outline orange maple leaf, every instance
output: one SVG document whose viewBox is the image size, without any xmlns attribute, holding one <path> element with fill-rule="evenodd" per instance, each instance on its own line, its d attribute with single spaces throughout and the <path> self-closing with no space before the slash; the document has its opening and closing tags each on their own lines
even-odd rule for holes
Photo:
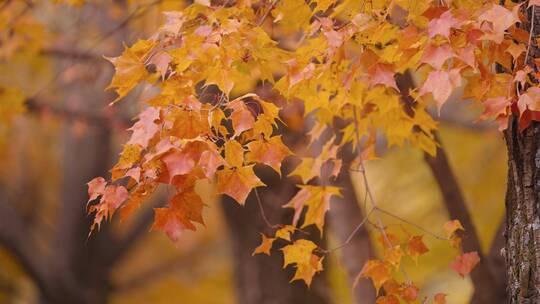
<svg viewBox="0 0 540 304">
<path fill-rule="evenodd" d="M 253 255 L 263 253 L 267 255 L 270 255 L 270 251 L 275 240 L 275 238 L 272 238 L 268 237 L 262 233 L 261 232 L 262 241 L 261 239 L 261 243 L 258 247 L 257 246 L 252 254 Z"/>
<path fill-rule="evenodd" d="M 217 192 L 225 194 L 235 199 L 239 204 L 243 205 L 248 195 L 254 187 L 260 186 L 264 186 L 265 184 L 261 182 L 259 178 L 255 174 L 253 170 L 253 165 L 232 169 L 227 168 L 217 172 Z"/>
<path fill-rule="evenodd" d="M 283 143 L 280 136 L 275 136 L 267 140 L 263 139 L 251 142 L 247 145 L 250 151 L 246 156 L 247 160 L 251 162 L 263 163 L 271 167 L 277 172 L 281 174 L 281 164 L 284 158 L 292 154 L 292 153 Z"/>
<path fill-rule="evenodd" d="M 198 194 L 194 192 L 194 188 L 190 188 L 175 195 L 169 203 L 169 207 L 163 208 L 155 208 L 155 219 L 151 231 L 164 231 L 172 241 L 176 242 L 184 229 L 196 230 L 196 228 L 192 222 L 203 224 L 202 211 L 204 204 Z"/>
<path fill-rule="evenodd" d="M 471 272 L 474 267 L 480 262 L 480 259 L 478 254 L 475 250 L 474 252 L 465 253 L 461 255 L 456 257 L 456 259 L 449 266 L 457 272 L 458 272 L 461 277 L 463 277 Z"/>
<path fill-rule="evenodd" d="M 418 236 L 413 236 L 408 240 L 407 249 L 407 254 L 413 258 L 416 261 L 419 256 L 429 251 L 429 250 L 422 240 L 423 236 L 421 235 L 416 235 Z"/>
<path fill-rule="evenodd" d="M 375 260 L 368 260 L 364 265 L 361 271 L 357 277 L 355 281 L 355 286 L 360 278 L 370 278 L 372 281 L 377 291 L 377 292 L 383 284 L 391 278 L 390 275 L 391 274 L 389 265 L 383 261 Z"/>
</svg>

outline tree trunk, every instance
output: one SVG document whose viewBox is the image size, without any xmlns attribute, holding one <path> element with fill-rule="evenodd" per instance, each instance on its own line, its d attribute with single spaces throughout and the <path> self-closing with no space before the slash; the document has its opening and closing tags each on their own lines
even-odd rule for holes
<svg viewBox="0 0 540 304">
<path fill-rule="evenodd" d="M 91 216 L 86 215 L 87 188 L 85 183 L 97 176 L 106 176 L 109 165 L 110 145 L 110 131 L 107 126 L 89 126 L 81 133 L 75 129 L 67 121 L 63 135 L 64 147 L 63 155 L 64 159 L 63 180 L 61 187 L 62 196 L 57 219 L 58 223 L 53 250 L 55 275 L 56 288 L 53 292 L 55 299 L 46 299 L 48 303 L 57 303 L 61 300 L 65 303 L 105 303 L 108 286 L 108 275 L 110 270 L 99 250 L 100 244 L 111 240 L 111 234 L 105 222 L 99 232 L 88 238 Z"/>
<path fill-rule="evenodd" d="M 424 158 L 430 169 L 439 187 L 445 205 L 451 219 L 458 219 L 462 224 L 465 229 L 465 236 L 462 242 L 462 247 L 465 252 L 476 251 L 480 257 L 480 262 L 471 273 L 471 278 L 474 285 L 474 293 L 470 303 L 479 304 L 505 303 L 504 283 L 503 283 L 495 277 L 503 273 L 496 272 L 494 268 L 490 268 L 491 265 L 490 260 L 481 250 L 480 241 L 460 187 L 451 167 L 445 151 L 442 147 L 437 132 L 434 137 L 439 145 L 435 158 L 424 152 Z"/>
<path fill-rule="evenodd" d="M 255 194 L 251 193 L 246 202 L 245 206 L 241 206 L 235 201 L 227 197 L 223 197 L 223 207 L 226 220 L 229 227 L 233 258 L 234 276 L 236 287 L 237 304 L 305 304 L 323 304 L 330 303 L 330 291 L 324 273 L 316 274 L 309 289 L 302 281 L 289 282 L 293 276 L 293 269 L 289 267 L 284 270 L 282 254 L 279 250 L 273 249 L 270 256 L 262 254 L 252 255 L 253 250 L 260 244 L 261 239 L 260 232 L 271 235 L 272 231 L 264 221 Z M 293 182 L 280 178 L 275 172 L 271 172 L 268 168 L 256 167 L 256 174 L 269 186 L 258 189 L 265 213 L 272 224 L 291 222 L 293 212 L 289 209 L 280 207 L 297 192 Z M 274 248 L 284 245 L 280 239 L 274 242 Z M 314 230 L 310 235 L 319 235 Z M 283 176 L 287 176 L 284 171 Z"/>
<path fill-rule="evenodd" d="M 506 255 L 508 283 L 507 288 L 509 303 L 540 303 L 540 210 L 539 206 L 540 196 L 540 123 L 534 122 L 523 131 L 519 130 L 516 118 L 512 117 L 508 128 L 505 132 L 505 137 L 508 150 L 508 180 L 506 200 Z"/>
<path fill-rule="evenodd" d="M 334 185 L 342 188 L 343 198 L 335 197 L 332 202 L 329 214 L 330 224 L 330 228 L 340 243 L 345 243 L 354 229 L 362 222 L 364 215 L 358 203 L 348 168 L 343 168 L 341 173 L 334 183 Z M 374 255 L 370 237 L 368 231 L 363 225 L 351 239 L 349 243 L 338 251 L 340 261 L 348 275 L 349 281 L 351 287 L 366 261 Z M 352 289 L 353 297 L 353 303 L 375 303 L 375 289 L 370 280 L 364 279 L 358 281 L 357 285 Z"/>
</svg>

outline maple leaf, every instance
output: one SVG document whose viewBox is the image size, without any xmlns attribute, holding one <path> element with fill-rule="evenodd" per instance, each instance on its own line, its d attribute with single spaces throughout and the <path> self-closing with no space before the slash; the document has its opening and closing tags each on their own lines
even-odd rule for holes
<svg viewBox="0 0 540 304">
<path fill-rule="evenodd" d="M 121 56 L 112 58 L 106 58 L 115 66 L 115 73 L 108 88 L 106 89 L 114 88 L 118 96 L 113 102 L 113 103 L 119 100 L 125 96 L 146 77 L 147 73 L 143 60 L 143 59 L 151 49 L 153 45 L 153 41 L 144 40 L 140 40 L 129 48 L 125 48 L 124 52 Z"/>
<path fill-rule="evenodd" d="M 422 239 L 424 237 L 421 235 L 416 235 L 418 236 L 413 236 L 408 240 L 407 247 L 407 254 L 413 258 L 416 261 L 419 256 L 429 251 Z"/>
<path fill-rule="evenodd" d="M 520 55 L 526 51 L 526 50 L 525 46 L 521 44 L 517 44 L 512 42 L 505 51 L 511 54 L 514 60 L 517 60 Z"/>
<path fill-rule="evenodd" d="M 297 229 L 293 226 L 289 225 L 285 225 L 285 226 L 276 231 L 275 236 L 276 238 L 280 238 L 289 241 L 291 241 L 291 234 Z"/>
<path fill-rule="evenodd" d="M 301 81 L 309 79 L 313 77 L 315 69 L 315 66 L 312 62 L 301 69 L 296 61 L 297 60 L 291 60 L 287 62 L 287 63 L 289 71 L 288 76 L 289 74 L 289 88 L 290 88 L 301 82 Z"/>
<path fill-rule="evenodd" d="M 169 11 L 167 12 L 163 12 L 164 17 L 165 15 L 165 20 L 164 24 L 160 27 L 160 31 L 164 33 L 170 34 L 172 36 L 176 36 L 179 32 L 183 25 L 185 17 L 182 12 L 178 11 Z"/>
<path fill-rule="evenodd" d="M 139 120 L 128 130 L 133 131 L 133 133 L 128 143 L 132 145 L 137 144 L 143 147 L 147 147 L 149 142 L 155 135 L 159 129 L 159 126 L 154 122 L 160 119 L 160 109 L 153 107 L 148 107 L 138 115 Z"/>
<path fill-rule="evenodd" d="M 317 247 L 317 245 L 311 241 L 303 239 L 299 239 L 292 244 L 286 246 L 281 249 L 284 256 L 284 268 L 292 264 L 297 268 L 294 276 L 291 280 L 291 282 L 297 280 L 304 280 L 307 286 L 309 287 L 315 274 L 323 270 L 322 261 L 324 259 L 312 253 Z"/>
<path fill-rule="evenodd" d="M 437 35 L 440 35 L 446 38 L 449 38 L 451 28 L 458 28 L 461 26 L 461 22 L 453 16 L 451 10 L 447 10 L 447 11 L 440 15 L 440 17 L 432 20 L 429 22 L 428 27 L 429 38 L 433 38 Z"/>
<path fill-rule="evenodd" d="M 511 11 L 504 7 L 500 5 L 494 4 L 492 7 L 480 15 L 478 18 L 479 21 L 490 22 L 492 26 L 491 33 L 485 35 L 483 39 L 488 39 L 493 40 L 497 43 L 501 43 L 503 40 L 505 31 L 511 26 L 520 21 L 518 15 L 519 6 L 516 6 L 513 11 Z"/>
<path fill-rule="evenodd" d="M 382 64 L 379 63 L 372 66 L 368 69 L 368 75 L 370 76 L 369 80 L 370 86 L 374 86 L 378 84 L 382 84 L 388 87 L 394 88 L 397 91 L 399 91 L 394 77 L 395 73 L 390 65 Z"/>
<path fill-rule="evenodd" d="M 125 176 L 128 177 L 132 178 L 136 183 L 138 183 L 140 182 L 141 172 L 141 168 L 139 167 L 135 167 L 133 168 L 132 168 L 127 171 L 126 170 Z"/>
<path fill-rule="evenodd" d="M 89 198 L 88 202 L 92 201 L 96 199 L 100 196 L 104 194 L 105 188 L 107 184 L 106 180 L 102 177 L 97 177 L 87 183 L 88 187 L 88 194 Z"/>
<path fill-rule="evenodd" d="M 91 198 L 97 194 L 102 196 L 99 203 L 88 207 L 88 213 L 94 213 L 95 211 L 94 221 L 91 228 L 92 232 L 96 226 L 99 228 L 102 220 L 110 218 L 113 214 L 128 197 L 129 195 L 127 190 L 124 186 L 108 185 L 106 186 L 101 193 L 96 192 L 101 190 L 101 182 L 99 180 L 95 182 L 91 181 L 88 188 L 92 187 L 92 193 L 89 188 L 89 192 Z"/>
<path fill-rule="evenodd" d="M 455 55 L 451 48 L 450 44 L 447 43 L 439 46 L 436 46 L 432 44 L 428 44 L 424 51 L 420 60 L 420 62 L 429 64 L 436 69 L 440 70 L 444 63 L 449 59 L 455 56 Z"/>
<path fill-rule="evenodd" d="M 186 111 L 182 110 L 174 113 L 175 119 L 171 134 L 179 138 L 188 139 L 192 139 L 210 133 L 210 128 L 207 116 L 204 112 L 201 112 L 188 110 Z"/>
<path fill-rule="evenodd" d="M 169 69 L 169 65 L 173 57 L 166 52 L 164 51 L 157 51 L 148 61 L 148 63 L 154 66 L 156 71 L 161 77 L 163 79 L 165 79 L 165 75 L 166 76 Z"/>
<path fill-rule="evenodd" d="M 251 112 L 247 107 L 241 99 L 237 99 L 230 102 L 227 106 L 233 111 L 230 117 L 232 121 L 235 132 L 234 135 L 236 136 L 246 130 L 253 128 L 255 121 L 254 117 Z"/>
<path fill-rule="evenodd" d="M 118 162 L 111 171 L 112 178 L 111 176 L 112 181 L 114 181 L 125 176 L 132 176 L 134 180 L 138 180 L 140 176 L 137 175 L 137 168 L 140 172 L 140 168 L 136 167 L 128 171 L 126 170 L 130 168 L 140 159 L 141 149 L 142 149 L 140 145 L 125 144 L 123 150 L 121 153 L 120 158 Z"/>
<path fill-rule="evenodd" d="M 299 192 L 285 205 L 282 207 L 286 207 L 295 209 L 293 220 L 293 225 L 296 225 L 300 217 L 303 207 L 306 206 L 307 210 L 302 227 L 305 227 L 312 224 L 316 225 L 316 226 L 322 235 L 325 219 L 325 214 L 330 208 L 330 200 L 332 196 L 341 196 L 339 187 L 330 186 L 320 186 L 302 185 Z"/>
<path fill-rule="evenodd" d="M 247 145 L 249 150 L 246 156 L 247 161 L 251 162 L 262 163 L 267 165 L 271 167 L 277 172 L 281 175 L 281 164 L 284 158 L 292 154 L 292 152 L 284 145 L 282 141 L 281 136 L 274 136 L 267 140 L 265 139 L 258 140 L 251 142 Z"/>
<path fill-rule="evenodd" d="M 211 149 L 202 152 L 199 160 L 199 164 L 201 167 L 204 173 L 207 178 L 212 178 L 219 167 L 225 165 L 225 160 L 215 150 Z"/>
<path fill-rule="evenodd" d="M 261 232 L 262 241 L 261 239 L 261 243 L 258 247 L 257 246 L 252 254 L 253 255 L 263 253 L 270 256 L 271 255 L 270 251 L 275 240 L 275 238 L 270 238 L 265 235 L 262 233 Z"/>
<path fill-rule="evenodd" d="M 154 222 L 152 228 L 151 226 L 151 231 L 163 231 L 173 242 L 177 242 L 183 230 L 190 228 L 185 225 L 182 219 L 182 214 L 177 214 L 178 212 L 170 208 L 154 208 L 155 215 Z"/>
<path fill-rule="evenodd" d="M 130 194 L 128 199 L 126 201 L 122 206 L 120 210 L 120 222 L 125 221 L 129 216 L 133 214 L 133 212 L 139 208 L 143 201 L 145 197 L 153 193 L 156 187 L 154 184 L 139 184 Z"/>
<path fill-rule="evenodd" d="M 202 216 L 202 212 L 204 204 L 200 196 L 195 191 L 193 187 L 183 190 L 172 197 L 169 203 L 170 208 L 177 210 L 182 214 L 186 222 L 196 222 L 204 225 L 204 221 Z"/>
<path fill-rule="evenodd" d="M 320 157 L 315 158 L 307 157 L 302 157 L 300 163 L 288 176 L 299 176 L 304 184 L 305 184 L 320 174 L 323 161 Z"/>
<path fill-rule="evenodd" d="M 444 230 L 445 230 L 448 237 L 453 236 L 456 231 L 460 230 L 464 231 L 465 230 L 461 224 L 459 220 L 453 220 L 446 222 L 443 226 Z"/>
<path fill-rule="evenodd" d="M 265 184 L 260 181 L 253 171 L 253 165 L 248 166 L 232 169 L 224 169 L 217 172 L 217 192 L 225 194 L 235 199 L 239 204 L 244 205 L 246 198 L 253 188 L 259 186 L 264 186 Z"/>
<path fill-rule="evenodd" d="M 384 283 L 390 279 L 391 272 L 388 264 L 384 262 L 377 260 L 368 260 L 364 265 L 362 269 L 356 279 L 354 285 L 356 286 L 360 278 L 370 278 L 372 281 L 378 293 L 379 289 Z"/>
<path fill-rule="evenodd" d="M 501 96 L 497 97 L 494 97 L 488 98 L 482 102 L 485 108 L 484 113 L 478 118 L 481 119 L 486 119 L 489 117 L 496 117 L 501 114 L 505 114 L 507 107 L 511 106 L 511 101 L 507 98 L 505 96 Z"/>
<path fill-rule="evenodd" d="M 403 251 L 399 245 L 398 245 L 386 250 L 384 256 L 384 260 L 386 261 L 393 266 L 397 268 L 399 268 L 400 263 L 403 255 Z"/>
<path fill-rule="evenodd" d="M 446 294 L 442 293 L 438 293 L 434 296 L 434 300 L 433 303 L 436 304 L 446 304 Z"/>
<path fill-rule="evenodd" d="M 190 173 L 194 169 L 196 164 L 199 160 L 203 150 L 206 148 L 206 144 L 204 142 L 196 141 L 187 143 L 181 150 L 174 149 L 169 153 L 162 157 L 162 161 L 165 163 L 170 181 L 172 181 L 175 176 L 184 175 Z"/>
<path fill-rule="evenodd" d="M 387 295 L 389 296 L 381 296 L 376 299 L 376 304 L 399 304 L 400 302 L 398 298 L 396 296 L 392 295 Z"/>
<path fill-rule="evenodd" d="M 401 298 L 407 302 L 412 302 L 416 300 L 418 296 L 419 288 L 412 284 L 407 284 L 409 285 L 404 286 L 401 291 L 400 294 L 401 294 Z"/>
<path fill-rule="evenodd" d="M 124 145 L 124 146 L 120 156 L 120 158 L 116 166 L 114 166 L 120 169 L 125 169 L 129 168 L 135 163 L 139 160 L 141 151 L 141 146 L 137 145 L 133 145 L 128 144 Z"/>
<path fill-rule="evenodd" d="M 232 167 L 236 167 L 238 168 L 243 166 L 244 160 L 244 149 L 238 141 L 232 140 L 226 142 L 224 146 L 225 152 L 225 160 L 228 165 Z"/>
<path fill-rule="evenodd" d="M 192 222 L 203 224 L 202 211 L 204 204 L 198 194 L 194 192 L 194 188 L 190 188 L 176 194 L 169 202 L 169 207 L 163 208 L 155 208 L 155 218 L 153 226 L 151 228 L 152 231 L 164 231 L 173 242 L 177 241 L 183 230 L 196 230 L 196 228 Z"/>
<path fill-rule="evenodd" d="M 475 251 L 473 252 L 468 252 L 456 257 L 456 259 L 449 266 L 457 272 L 458 272 L 461 277 L 465 277 L 464 276 L 469 274 L 472 270 L 480 261 L 479 254 Z"/>
<path fill-rule="evenodd" d="M 474 46 L 469 45 L 469 46 L 462 48 L 458 49 L 456 52 L 457 58 L 458 58 L 466 64 L 473 68 L 475 72 L 476 70 L 477 72 L 477 64 L 475 54 L 475 50 Z"/>
<path fill-rule="evenodd" d="M 259 115 L 254 125 L 253 130 L 254 134 L 262 134 L 265 139 L 269 139 L 271 135 L 273 132 L 273 122 L 268 116 L 264 115 Z"/>
<path fill-rule="evenodd" d="M 427 93 L 432 93 L 433 97 L 437 103 L 438 110 L 439 114 L 442 106 L 447 100 L 450 96 L 454 89 L 461 85 L 461 80 L 460 69 L 453 69 L 449 71 L 433 71 L 429 73 L 427 78 L 423 85 L 420 89 L 419 94 L 423 95 Z"/>
<path fill-rule="evenodd" d="M 401 290 L 401 286 L 400 285 L 396 280 L 391 278 L 391 279 L 388 280 L 384 282 L 384 283 L 382 286 L 386 294 L 399 294 Z"/>
<path fill-rule="evenodd" d="M 540 111 L 540 88 L 536 87 L 529 87 L 526 92 L 520 95 L 517 103 L 519 110 L 521 114 L 525 112 L 528 109 L 532 111 Z M 497 106 L 502 107 L 501 103 Z"/>
</svg>

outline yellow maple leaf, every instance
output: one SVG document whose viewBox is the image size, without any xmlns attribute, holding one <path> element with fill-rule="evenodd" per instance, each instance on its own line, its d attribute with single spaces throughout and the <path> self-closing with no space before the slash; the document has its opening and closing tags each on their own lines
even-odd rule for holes
<svg viewBox="0 0 540 304">
<path fill-rule="evenodd" d="M 261 232 L 262 241 L 261 239 L 261 244 L 256 248 L 252 254 L 253 255 L 257 254 L 262 253 L 269 255 L 270 255 L 270 251 L 275 240 L 275 238 L 272 238 L 268 237 L 262 233 Z"/>
<path fill-rule="evenodd" d="M 144 63 L 144 59 L 150 51 L 155 42 L 147 40 L 140 40 L 129 48 L 125 48 L 124 53 L 120 56 L 112 58 L 106 58 L 115 66 L 115 73 L 107 90 L 113 88 L 118 95 L 118 96 L 113 102 L 113 103 L 119 100 L 125 96 L 147 76 L 147 72 Z"/>
<path fill-rule="evenodd" d="M 306 206 L 307 210 L 302 227 L 305 227 L 314 223 L 322 235 L 325 219 L 325 214 L 330 208 L 330 200 L 332 196 L 341 196 L 340 190 L 338 187 L 328 186 L 320 186 L 302 185 L 300 190 L 284 207 L 294 208 L 295 212 L 293 220 L 293 224 L 296 225 L 300 217 L 303 207 Z"/>
<path fill-rule="evenodd" d="M 225 160 L 229 166 L 234 167 L 242 167 L 244 160 L 244 150 L 242 146 L 238 141 L 234 140 L 230 140 L 225 143 Z"/>
<path fill-rule="evenodd" d="M 296 271 L 294 276 L 291 280 L 291 282 L 297 280 L 303 280 L 309 287 L 313 277 L 317 272 L 323 271 L 322 260 L 324 259 L 312 253 L 317 247 L 317 245 L 311 241 L 303 239 L 299 239 L 292 244 L 286 246 L 281 249 L 284 256 L 284 268 L 293 263 L 296 267 Z"/>
</svg>

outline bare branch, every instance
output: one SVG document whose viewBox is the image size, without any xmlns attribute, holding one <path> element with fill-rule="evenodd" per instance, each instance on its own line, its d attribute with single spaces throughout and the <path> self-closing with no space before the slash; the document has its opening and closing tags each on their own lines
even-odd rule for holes
<svg viewBox="0 0 540 304">
<path fill-rule="evenodd" d="M 109 115 L 98 114 L 69 109 L 56 105 L 49 105 L 54 103 L 48 103 L 31 98 L 26 100 L 26 105 L 28 112 L 37 114 L 46 113 L 51 113 L 61 118 L 68 120 L 80 120 L 92 124 L 100 126 L 111 126 L 116 124 L 123 125 L 130 125 L 130 121 L 128 118 Z"/>
<path fill-rule="evenodd" d="M 54 47 L 49 48 L 45 48 L 41 50 L 41 54 L 46 56 L 55 57 L 62 59 L 78 60 L 85 61 L 90 61 L 93 63 L 107 63 L 107 61 L 101 56 L 94 54 L 90 52 L 84 52 L 79 50 L 73 49 L 66 49 Z"/>
</svg>

